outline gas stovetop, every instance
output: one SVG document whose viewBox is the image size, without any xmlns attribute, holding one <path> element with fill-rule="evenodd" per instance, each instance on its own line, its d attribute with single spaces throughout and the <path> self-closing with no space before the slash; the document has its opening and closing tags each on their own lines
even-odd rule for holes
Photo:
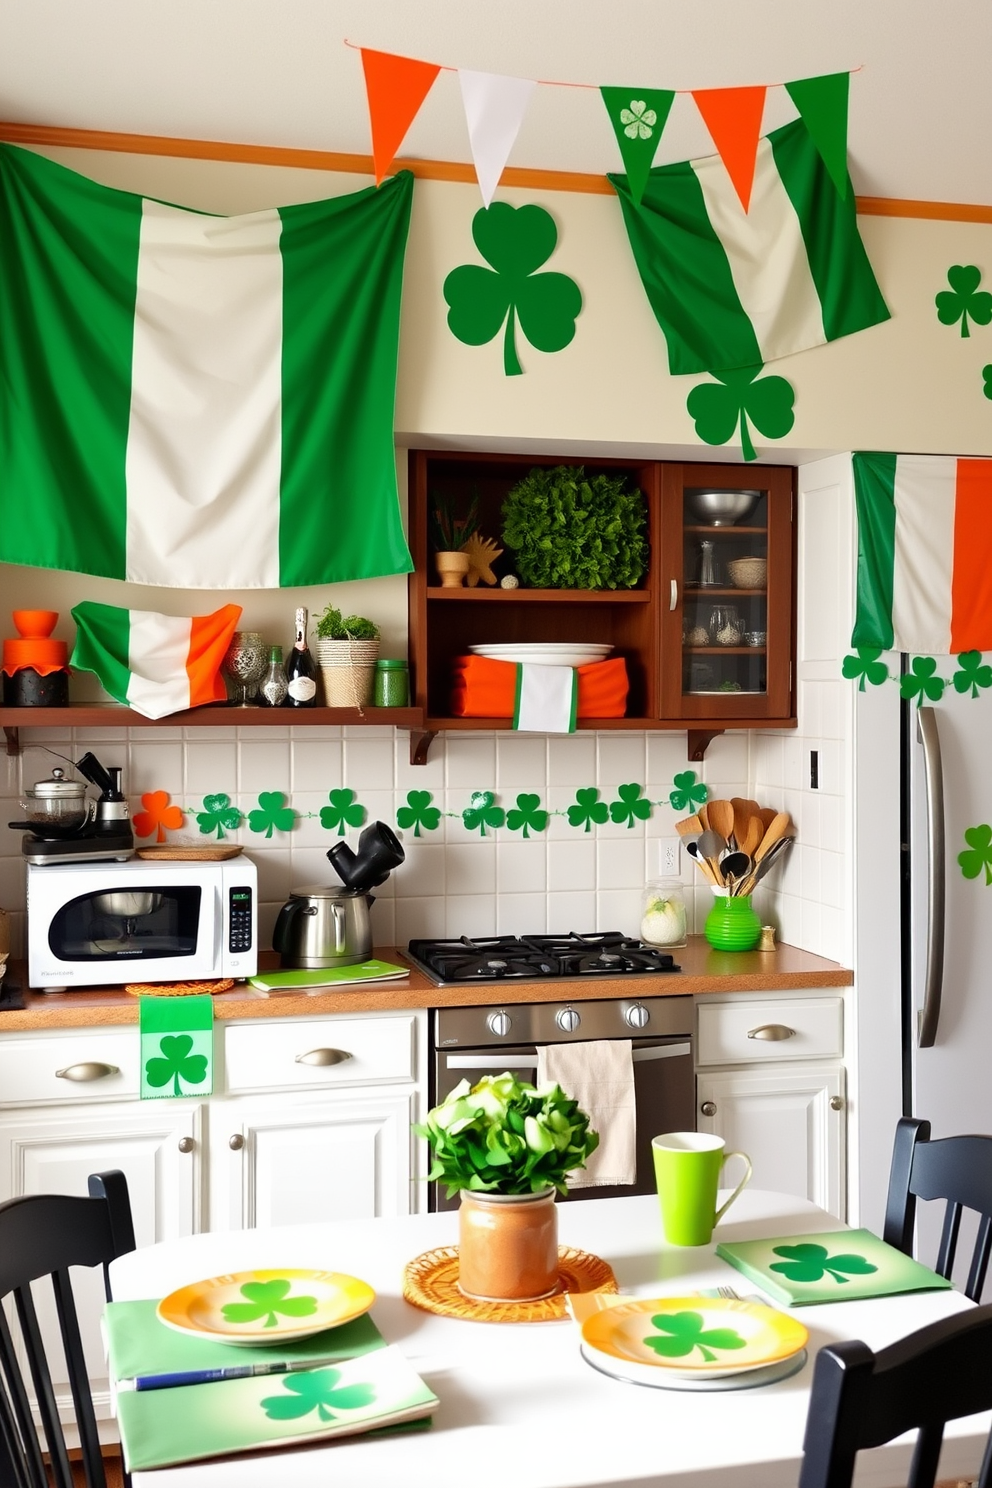
<svg viewBox="0 0 992 1488">
<path fill-rule="evenodd" d="M 573 977 L 625 978 L 680 971 L 672 955 L 616 932 L 583 935 L 572 932 L 564 935 L 537 935 L 517 937 L 462 938 L 450 940 L 412 940 L 408 947 L 411 959 L 439 985 L 463 982 L 491 982 Z"/>
</svg>

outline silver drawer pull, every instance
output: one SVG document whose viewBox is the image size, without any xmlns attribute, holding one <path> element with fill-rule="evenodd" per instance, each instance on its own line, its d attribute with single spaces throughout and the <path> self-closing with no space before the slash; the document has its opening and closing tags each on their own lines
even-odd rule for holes
<svg viewBox="0 0 992 1488">
<path fill-rule="evenodd" d="M 766 1024 L 748 1031 L 747 1035 L 748 1039 L 767 1041 L 781 1041 L 794 1037 L 797 1031 L 783 1024 Z"/>
<path fill-rule="evenodd" d="M 346 1061 L 354 1057 L 348 1052 L 332 1048 L 315 1048 L 296 1057 L 295 1062 L 306 1065 L 323 1067 L 335 1065 Z"/>
<path fill-rule="evenodd" d="M 56 1071 L 56 1077 L 78 1083 L 93 1081 L 112 1075 L 120 1073 L 119 1067 L 95 1060 L 76 1063 Z"/>
</svg>

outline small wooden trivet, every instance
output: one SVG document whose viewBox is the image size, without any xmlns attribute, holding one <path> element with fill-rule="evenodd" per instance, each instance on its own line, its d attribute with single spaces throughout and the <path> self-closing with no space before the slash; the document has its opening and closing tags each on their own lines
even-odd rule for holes
<svg viewBox="0 0 992 1488">
<path fill-rule="evenodd" d="M 484 1322 L 538 1322 L 566 1319 L 565 1293 L 595 1290 L 617 1292 L 618 1288 L 614 1274 L 608 1263 L 589 1253 L 570 1247 L 559 1247 L 559 1291 L 553 1296 L 529 1302 L 491 1302 L 470 1300 L 458 1290 L 458 1247 L 443 1247 L 426 1252 L 408 1263 L 403 1273 L 403 1296 L 411 1304 L 436 1314 Z"/>
<path fill-rule="evenodd" d="M 234 985 L 234 979 L 145 984 L 127 984 L 124 989 L 126 993 L 136 996 L 161 996 L 166 997 L 187 996 L 203 994 L 214 994 L 229 991 Z"/>
<path fill-rule="evenodd" d="M 240 854 L 243 850 L 239 844 L 223 844 L 210 846 L 184 845 L 168 845 L 143 847 L 136 850 L 136 856 L 143 860 L 186 861 L 217 861 L 229 859 Z"/>
</svg>

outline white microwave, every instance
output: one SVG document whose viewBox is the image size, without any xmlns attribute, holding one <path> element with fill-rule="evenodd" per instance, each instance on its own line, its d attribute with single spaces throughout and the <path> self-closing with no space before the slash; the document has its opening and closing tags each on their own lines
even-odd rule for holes
<svg viewBox="0 0 992 1488">
<path fill-rule="evenodd" d="M 257 873 L 254 863 L 243 854 L 224 861 L 129 860 L 27 867 L 28 980 L 31 988 L 55 989 L 141 982 L 164 982 L 251 976 L 257 971 Z"/>
</svg>

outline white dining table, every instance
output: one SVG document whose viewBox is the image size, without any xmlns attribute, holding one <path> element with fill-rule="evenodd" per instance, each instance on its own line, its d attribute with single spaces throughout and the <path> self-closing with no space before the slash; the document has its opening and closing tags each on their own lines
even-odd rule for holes
<svg viewBox="0 0 992 1488">
<path fill-rule="evenodd" d="M 201 1234 L 146 1247 L 113 1261 L 110 1270 L 115 1299 L 160 1298 L 183 1284 L 234 1271 L 285 1266 L 333 1269 L 366 1279 L 378 1294 L 371 1314 L 388 1343 L 397 1344 L 440 1400 L 428 1431 L 338 1440 L 133 1474 L 134 1488 L 391 1488 L 752 1488 L 796 1488 L 815 1352 L 826 1343 L 858 1337 L 875 1349 L 973 1304 L 949 1290 L 804 1307 L 795 1311 L 810 1331 L 809 1361 L 797 1375 L 760 1388 L 695 1394 L 623 1383 L 595 1371 L 580 1357 L 577 1325 L 569 1320 L 538 1323 L 477 1323 L 427 1313 L 402 1300 L 403 1264 L 424 1251 L 457 1242 L 456 1213 Z M 810 1202 L 750 1188 L 739 1198 L 707 1247 L 677 1248 L 663 1242 L 657 1198 L 637 1197 L 565 1203 L 559 1211 L 559 1240 L 609 1260 L 622 1291 L 633 1296 L 678 1295 L 729 1284 L 743 1295 L 754 1291 L 746 1279 L 715 1255 L 715 1243 L 842 1228 L 840 1222 Z M 975 1476 L 991 1421 L 986 1414 L 948 1424 L 940 1476 Z M 864 1488 L 889 1488 L 906 1481 L 912 1438 L 860 1455 L 857 1483 Z"/>
</svg>

